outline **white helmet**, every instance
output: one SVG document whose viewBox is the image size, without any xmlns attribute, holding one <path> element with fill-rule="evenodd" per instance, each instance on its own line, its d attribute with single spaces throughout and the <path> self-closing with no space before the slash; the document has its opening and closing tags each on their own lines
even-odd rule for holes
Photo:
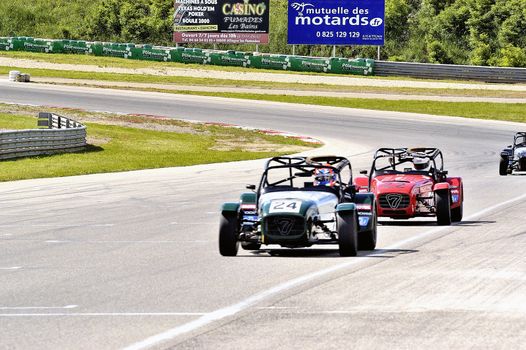
<svg viewBox="0 0 526 350">
<path fill-rule="evenodd" d="M 420 157 L 416 157 L 414 158 L 413 159 L 413 164 L 415 169 L 418 170 L 427 170 L 427 169 L 429 166 L 429 160 L 428 158 Z"/>
</svg>

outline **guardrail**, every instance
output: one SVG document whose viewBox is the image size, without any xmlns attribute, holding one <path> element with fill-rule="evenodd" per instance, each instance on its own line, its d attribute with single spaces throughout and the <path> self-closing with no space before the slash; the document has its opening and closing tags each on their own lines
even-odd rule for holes
<svg viewBox="0 0 526 350">
<path fill-rule="evenodd" d="M 412 63 L 401 62 L 375 61 L 375 75 L 380 76 L 403 76 L 419 78 L 442 79 L 452 79 L 471 80 L 489 82 L 520 83 L 526 82 L 526 68 L 512 68 L 462 65 L 440 64 Z"/>
<path fill-rule="evenodd" d="M 28 130 L 6 131 L 0 132 L 0 159 L 10 159 L 23 157 L 81 151 L 87 146 L 86 139 L 86 127 L 80 123 L 65 117 L 50 113 L 39 113 L 38 118 L 38 127 L 46 127 L 49 129 L 34 129 Z"/>
</svg>

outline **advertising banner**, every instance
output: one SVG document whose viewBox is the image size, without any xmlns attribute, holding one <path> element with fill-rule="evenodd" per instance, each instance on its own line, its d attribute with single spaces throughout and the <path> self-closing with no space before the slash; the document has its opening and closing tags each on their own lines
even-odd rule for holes
<svg viewBox="0 0 526 350">
<path fill-rule="evenodd" d="M 297 0 L 289 0 L 288 7 L 288 44 L 329 45 L 365 45 L 384 46 L 384 32 L 385 0 L 307 0 L 301 2 Z"/>
<path fill-rule="evenodd" d="M 255 43 L 268 43 L 269 34 L 269 6 L 270 0 L 175 0 L 175 9 L 173 21 L 174 27 L 174 42 L 181 43 L 228 43 L 232 44 Z"/>
</svg>

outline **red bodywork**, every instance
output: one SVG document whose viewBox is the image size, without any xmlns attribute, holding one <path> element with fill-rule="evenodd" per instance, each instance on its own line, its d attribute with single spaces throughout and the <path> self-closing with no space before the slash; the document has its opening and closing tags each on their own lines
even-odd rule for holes
<svg viewBox="0 0 526 350">
<path fill-rule="evenodd" d="M 435 181 L 432 176 L 417 174 L 408 174 L 401 173 L 397 174 L 390 174 L 378 175 L 371 178 L 371 191 L 376 195 L 377 209 L 378 217 L 388 217 L 396 219 L 405 219 L 422 216 L 436 216 L 436 210 L 435 203 L 436 199 L 435 192 L 442 190 L 449 190 L 451 209 L 457 208 L 461 206 L 463 201 L 463 192 L 462 179 L 458 177 L 448 177 L 440 182 Z M 369 185 L 369 177 L 361 176 L 355 179 L 355 185 L 359 191 L 367 190 Z"/>
</svg>

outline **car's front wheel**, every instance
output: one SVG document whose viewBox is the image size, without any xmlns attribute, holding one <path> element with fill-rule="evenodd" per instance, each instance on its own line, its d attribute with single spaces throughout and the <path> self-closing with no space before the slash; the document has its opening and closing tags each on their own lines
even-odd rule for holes
<svg viewBox="0 0 526 350">
<path fill-rule="evenodd" d="M 450 197 L 449 190 L 438 190 L 435 194 L 437 221 L 437 225 L 451 225 L 451 212 Z"/>
<path fill-rule="evenodd" d="M 221 255 L 226 256 L 236 256 L 238 251 L 239 243 L 237 239 L 238 229 L 238 224 L 237 213 L 227 213 L 222 215 L 220 222 L 219 235 L 219 250 Z"/>
<path fill-rule="evenodd" d="M 371 230 L 366 231 L 358 233 L 358 250 L 373 250 L 376 248 L 377 236 L 377 218 L 376 205 L 373 205 L 373 210 L 371 218 L 372 226 Z"/>
<path fill-rule="evenodd" d="M 502 159 L 500 160 L 499 169 L 499 174 L 502 176 L 506 176 L 508 173 L 508 160 L 506 159 Z"/>
<path fill-rule="evenodd" d="M 339 252 L 341 256 L 356 256 L 358 248 L 357 229 L 357 218 L 355 212 L 344 212 L 342 213 L 337 213 L 337 226 L 338 236 Z"/>
</svg>

